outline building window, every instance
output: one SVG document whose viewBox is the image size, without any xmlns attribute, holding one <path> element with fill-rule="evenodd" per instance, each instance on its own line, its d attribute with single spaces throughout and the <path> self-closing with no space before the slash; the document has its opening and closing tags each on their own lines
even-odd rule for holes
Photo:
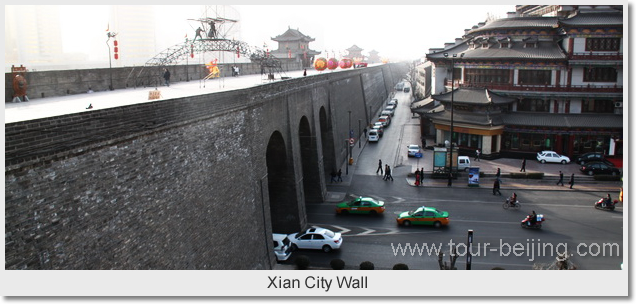
<svg viewBox="0 0 636 304">
<path fill-rule="evenodd" d="M 536 112 L 550 112 L 550 100 L 534 99 L 523 99 L 518 101 L 517 106 L 517 111 Z"/>
<path fill-rule="evenodd" d="M 509 42 L 501 42 L 501 43 L 500 47 L 503 48 L 509 48 Z"/>
<path fill-rule="evenodd" d="M 586 42 L 585 51 L 619 51 L 620 47 L 620 38 L 587 38 Z"/>
<path fill-rule="evenodd" d="M 592 67 L 590 68 L 584 68 L 584 72 L 583 79 L 584 82 L 617 82 L 617 72 L 616 68 L 612 67 Z"/>
<path fill-rule="evenodd" d="M 582 104 L 581 113 L 614 113 L 614 102 L 611 100 L 583 100 Z"/>
<path fill-rule="evenodd" d="M 535 42 L 528 42 L 526 43 L 525 43 L 524 47 L 527 48 L 536 48 L 537 46 Z"/>
<path fill-rule="evenodd" d="M 465 69 L 465 80 L 469 83 L 477 84 L 481 83 L 490 84 L 509 84 L 510 70 L 502 69 Z"/>
<path fill-rule="evenodd" d="M 550 70 L 519 70 L 519 85 L 549 85 L 553 82 L 551 82 L 552 71 Z"/>
</svg>

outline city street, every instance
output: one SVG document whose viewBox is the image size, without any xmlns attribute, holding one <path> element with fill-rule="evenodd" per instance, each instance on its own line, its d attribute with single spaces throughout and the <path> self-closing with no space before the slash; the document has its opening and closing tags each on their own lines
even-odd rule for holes
<svg viewBox="0 0 636 304">
<path fill-rule="evenodd" d="M 485 178 L 481 187 L 469 188 L 464 180 L 456 180 L 452 188 L 446 187 L 446 180 L 427 181 L 423 187 L 413 187 L 406 178 L 419 167 L 430 171 L 432 152 L 425 150 L 423 158 L 407 158 L 406 145 L 419 143 L 419 128 L 409 109 L 410 94 L 397 92 L 395 96 L 399 102 L 392 124 L 385 131 L 383 138 L 377 143 L 368 143 L 359 150 L 359 156 L 354 152 L 355 162 L 342 183 L 328 183 L 329 197 L 326 203 L 306 205 L 309 225 L 322 227 L 343 233 L 344 241 L 340 250 L 329 253 L 299 249 L 286 264 L 293 264 L 293 256 L 306 255 L 310 258 L 312 267 L 329 268 L 330 261 L 336 257 L 344 260 L 348 269 L 356 269 L 362 261 L 372 261 L 377 269 L 391 269 L 396 263 L 405 263 L 412 269 L 438 269 L 437 248 L 446 253 L 444 261 L 448 263 L 449 242 L 459 244 L 456 268 L 466 269 L 467 230 L 474 230 L 472 269 L 490 269 L 497 267 L 508 269 L 532 269 L 535 263 L 549 264 L 555 261 L 557 252 L 567 251 L 572 256 L 571 260 L 581 269 L 619 269 L 622 262 L 623 220 L 622 205 L 612 212 L 595 210 L 592 204 L 609 191 L 617 197 L 620 184 L 615 182 L 605 184 L 589 182 L 585 185 L 575 185 L 576 190 L 554 185 L 557 180 L 530 182 L 524 187 L 525 180 L 511 180 L 503 177 L 502 196 L 492 196 L 492 178 Z M 435 207 L 450 213 L 450 225 L 439 229 L 428 227 L 400 227 L 395 220 L 399 213 L 416 209 L 420 206 Z M 386 202 L 386 212 L 380 216 L 357 215 L 335 215 L 335 203 L 358 196 L 369 196 Z M 541 230 L 522 229 L 519 223 L 533 210 L 539 214 L 544 214 L 547 220 Z M 553 176 L 560 170 L 570 172 L 578 169 L 577 164 L 561 165 L 543 165 L 530 160 L 528 168 L 544 166 L 550 170 L 546 175 Z M 394 181 L 384 181 L 381 174 L 376 173 L 379 159 L 393 167 Z M 522 206 L 520 210 L 503 210 L 502 204 L 513 191 L 517 193 Z M 495 166 L 502 166 L 505 173 L 517 170 L 503 166 L 511 160 L 482 161 L 477 164 L 488 172 Z"/>
</svg>

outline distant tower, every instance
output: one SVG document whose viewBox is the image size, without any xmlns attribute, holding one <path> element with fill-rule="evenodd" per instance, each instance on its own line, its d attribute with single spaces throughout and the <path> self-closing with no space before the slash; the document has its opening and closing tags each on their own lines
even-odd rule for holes
<svg viewBox="0 0 636 304">
<path fill-rule="evenodd" d="M 282 61 L 286 61 L 301 62 L 303 68 L 310 67 L 313 61 L 314 56 L 321 52 L 309 49 L 308 43 L 315 41 L 315 39 L 303 34 L 297 29 L 288 28 L 286 32 L 271 39 L 274 41 L 278 42 L 278 49 L 271 52 L 271 54 Z"/>
<path fill-rule="evenodd" d="M 373 50 L 369 52 L 369 56 L 368 63 L 372 64 L 376 63 L 380 63 L 381 61 L 381 60 L 378 54 L 379 54 L 377 51 Z"/>
<path fill-rule="evenodd" d="M 362 55 L 362 51 L 363 49 L 355 45 L 346 50 L 349 52 L 347 56 L 349 58 L 358 58 L 362 59 L 365 57 Z"/>
</svg>

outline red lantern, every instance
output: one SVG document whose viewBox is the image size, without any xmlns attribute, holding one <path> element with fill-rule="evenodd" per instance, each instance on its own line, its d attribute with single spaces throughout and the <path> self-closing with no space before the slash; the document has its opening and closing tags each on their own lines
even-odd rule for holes
<svg viewBox="0 0 636 304">
<path fill-rule="evenodd" d="M 334 58 L 330 58 L 327 63 L 327 68 L 331 70 L 333 70 L 337 68 L 338 66 L 338 60 Z"/>
<path fill-rule="evenodd" d="M 119 58 L 118 51 L 118 44 L 117 40 L 114 40 L 113 45 L 114 43 L 114 59 L 118 60 L 117 59 Z"/>
<path fill-rule="evenodd" d="M 118 44 L 117 40 L 114 40 L 114 45 L 115 47 L 119 45 Z"/>
<path fill-rule="evenodd" d="M 314 66 L 316 70 L 321 71 L 325 70 L 327 67 L 327 61 L 326 59 L 321 57 L 321 58 L 316 59 L 315 63 L 314 61 Z"/>
<path fill-rule="evenodd" d="M 114 59 L 116 59 L 116 61 L 119 57 L 117 53 L 114 54 Z"/>
</svg>

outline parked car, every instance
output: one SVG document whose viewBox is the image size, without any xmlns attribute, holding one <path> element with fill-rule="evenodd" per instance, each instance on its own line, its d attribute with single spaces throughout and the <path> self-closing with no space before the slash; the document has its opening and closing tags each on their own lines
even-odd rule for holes
<svg viewBox="0 0 636 304">
<path fill-rule="evenodd" d="M 381 122 L 376 122 L 372 129 L 376 130 L 377 131 L 380 138 L 383 137 L 384 129 Z"/>
<path fill-rule="evenodd" d="M 379 115 L 380 117 L 383 116 L 393 116 L 393 111 L 389 110 L 386 110 L 386 109 L 382 111 Z"/>
<path fill-rule="evenodd" d="M 606 164 L 602 162 L 590 162 L 580 167 L 580 171 L 586 174 L 591 175 L 607 174 L 608 175 L 619 175 L 621 171 L 617 168 L 613 166 L 609 166 Z"/>
<path fill-rule="evenodd" d="M 450 221 L 449 218 L 449 213 L 446 211 L 441 211 L 433 207 L 427 207 L 423 206 L 412 211 L 404 212 L 400 213 L 396 220 L 398 225 L 410 226 L 411 225 L 432 225 L 437 228 L 448 225 Z"/>
<path fill-rule="evenodd" d="M 334 249 L 339 249 L 343 243 L 343 239 L 340 232 L 339 234 L 327 229 L 318 227 L 314 227 L 306 230 L 307 231 L 289 234 L 288 237 L 292 244 L 292 250 L 301 249 L 320 249 L 328 253 Z"/>
<path fill-rule="evenodd" d="M 388 105 L 392 105 L 397 106 L 398 104 L 398 99 L 396 98 L 392 98 L 388 103 Z"/>
<path fill-rule="evenodd" d="M 458 156 L 457 167 L 458 165 L 458 170 L 460 170 L 467 171 L 470 167 L 470 158 L 467 156 Z"/>
<path fill-rule="evenodd" d="M 369 142 L 378 142 L 380 138 L 379 134 L 378 133 L 377 129 L 373 129 L 368 132 L 368 138 Z"/>
<path fill-rule="evenodd" d="M 583 164 L 594 161 L 600 161 L 604 160 L 604 156 L 603 153 L 599 152 L 588 152 L 590 153 L 585 153 L 577 157 L 576 163 L 583 165 Z"/>
<path fill-rule="evenodd" d="M 412 157 L 416 156 L 417 153 L 421 153 L 422 151 L 421 147 L 418 145 L 412 144 L 407 146 L 408 150 L 408 157 Z"/>
<path fill-rule="evenodd" d="M 570 162 L 570 159 L 566 156 L 559 155 L 559 154 L 553 151 L 540 151 L 542 152 L 538 152 L 536 158 L 539 162 L 544 163 L 548 162 L 565 164 Z"/>
<path fill-rule="evenodd" d="M 390 115 L 383 115 L 377 120 L 382 123 L 385 128 L 389 126 L 391 121 Z"/>
<path fill-rule="evenodd" d="M 286 234 L 281 234 L 273 233 L 274 251 L 278 262 L 279 261 L 283 261 L 287 260 L 290 256 L 292 252 L 291 246 L 291 242 Z"/>
<path fill-rule="evenodd" d="M 396 90 L 398 91 L 402 91 L 404 87 L 404 83 L 402 82 L 398 83 L 397 83 L 395 87 Z"/>
<path fill-rule="evenodd" d="M 347 201 L 339 203 L 336 207 L 336 213 L 341 214 L 346 214 L 350 213 L 355 214 L 370 214 L 375 215 L 384 213 L 385 209 L 383 201 L 379 201 L 369 197 L 360 197 L 351 201 Z"/>
<path fill-rule="evenodd" d="M 405 93 L 411 92 L 410 91 L 410 87 L 406 87 L 406 85 L 403 90 Z"/>
</svg>

